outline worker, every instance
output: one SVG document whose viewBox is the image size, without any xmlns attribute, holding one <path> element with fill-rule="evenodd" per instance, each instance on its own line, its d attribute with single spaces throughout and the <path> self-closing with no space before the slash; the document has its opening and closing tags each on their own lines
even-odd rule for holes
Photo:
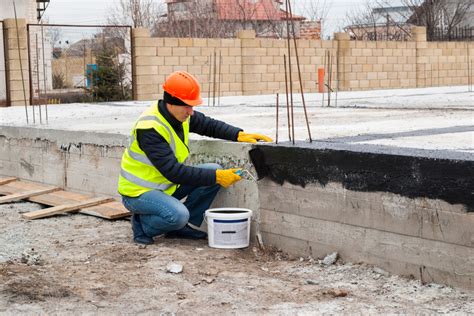
<svg viewBox="0 0 474 316">
<path fill-rule="evenodd" d="M 190 226 L 198 227 L 202 224 L 204 213 L 210 206 L 221 187 L 227 188 L 241 179 L 240 169 L 225 169 L 214 163 L 191 166 L 185 163 L 189 153 L 189 131 L 202 135 L 232 141 L 255 143 L 259 141 L 272 142 L 271 138 L 263 135 L 246 133 L 241 129 L 211 118 L 193 109 L 202 103 L 199 83 L 194 76 L 184 71 L 177 71 L 169 75 L 163 85 L 164 92 L 163 99 L 156 102 L 139 117 L 131 131 L 131 142 L 122 157 L 118 188 L 124 205 L 132 214 L 131 221 L 134 241 L 139 244 L 152 244 L 155 236 L 164 235 L 171 238 L 205 239 L 207 234 Z M 180 201 L 186 197 L 185 203 Z"/>
</svg>

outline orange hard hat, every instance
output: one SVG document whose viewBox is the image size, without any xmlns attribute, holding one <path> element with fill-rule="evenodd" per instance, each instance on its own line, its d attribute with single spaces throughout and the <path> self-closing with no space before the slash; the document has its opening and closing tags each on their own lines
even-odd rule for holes
<svg viewBox="0 0 474 316">
<path fill-rule="evenodd" d="M 202 104 L 202 99 L 200 95 L 200 86 L 197 80 L 194 76 L 189 73 L 185 71 L 177 71 L 170 74 L 167 78 L 163 85 L 163 89 L 172 96 L 179 99 L 188 105 L 192 106 L 196 106 Z"/>
</svg>

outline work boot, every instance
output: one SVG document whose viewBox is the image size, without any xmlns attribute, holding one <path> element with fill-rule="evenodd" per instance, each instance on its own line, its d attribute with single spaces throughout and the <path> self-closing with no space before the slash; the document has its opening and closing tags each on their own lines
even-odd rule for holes
<svg viewBox="0 0 474 316">
<path fill-rule="evenodd" d="M 174 238 L 193 239 L 197 240 L 200 239 L 204 239 L 207 237 L 207 233 L 194 229 L 187 225 L 181 229 L 176 231 L 172 231 L 165 234 L 165 238 Z"/>
<path fill-rule="evenodd" d="M 139 216 L 140 215 L 134 214 L 132 214 L 131 222 L 132 226 L 133 235 L 133 239 L 135 243 L 147 245 L 153 244 L 154 240 L 150 237 L 146 235 L 143 231 Z"/>
</svg>

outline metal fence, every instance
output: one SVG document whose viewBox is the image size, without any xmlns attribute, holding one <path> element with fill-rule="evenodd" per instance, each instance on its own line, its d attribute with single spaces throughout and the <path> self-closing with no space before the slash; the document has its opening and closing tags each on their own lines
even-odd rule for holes
<svg viewBox="0 0 474 316">
<path fill-rule="evenodd" d="M 38 104 L 115 101 L 128 100 L 132 98 L 133 90 L 131 26 L 79 25 L 36 24 L 27 24 L 28 47 L 30 104 Z"/>
<path fill-rule="evenodd" d="M 474 27 L 461 27 L 459 28 L 454 28 L 450 30 L 443 28 L 435 28 L 430 32 L 428 32 L 428 40 L 431 41 L 474 41 Z"/>
<path fill-rule="evenodd" d="M 6 48 L 5 37 L 6 39 L 4 25 L 3 21 L 0 21 L 0 107 L 7 106 L 9 105 L 9 97 L 7 77 L 6 68 Z"/>
</svg>

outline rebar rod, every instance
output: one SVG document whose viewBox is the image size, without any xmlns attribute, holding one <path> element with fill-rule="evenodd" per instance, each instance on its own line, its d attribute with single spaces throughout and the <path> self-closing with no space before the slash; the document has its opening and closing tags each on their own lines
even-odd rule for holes
<svg viewBox="0 0 474 316">
<path fill-rule="evenodd" d="M 29 81 L 28 82 L 29 100 L 29 104 L 32 106 L 33 122 L 35 125 L 35 112 L 33 98 L 33 71 L 28 71 L 28 77 Z M 31 40 L 30 36 L 29 27 L 27 24 L 27 44 L 28 42 L 27 48 L 27 52 L 28 70 L 33 69 L 32 62 L 31 46 L 30 44 Z"/>
<path fill-rule="evenodd" d="M 292 139 L 292 143 L 295 144 L 294 125 L 294 113 L 293 92 L 292 72 L 291 63 L 291 41 L 290 37 L 289 16 L 289 0 L 286 0 L 286 4 L 287 30 L 288 55 L 288 65 L 289 81 L 290 97 L 291 121 Z"/>
<path fill-rule="evenodd" d="M 289 99 L 289 91 L 288 82 L 287 65 L 286 54 L 284 54 L 284 65 L 285 79 L 286 99 L 287 115 L 288 127 L 288 131 L 289 141 L 293 140 L 292 139 L 291 134 L 291 122 L 290 118 Z"/>
<path fill-rule="evenodd" d="M 277 93 L 276 96 L 276 130 L 275 143 L 278 144 L 278 139 L 279 121 L 279 93 Z"/>
<path fill-rule="evenodd" d="M 328 49 L 327 53 L 328 55 L 328 107 L 332 106 L 331 105 L 331 89 L 332 71 L 332 64 L 331 57 L 331 53 Z"/>
<path fill-rule="evenodd" d="M 300 65 L 298 50 L 295 31 L 294 20 L 292 19 L 291 21 L 294 45 L 295 49 L 295 53 L 297 65 L 299 81 L 300 86 L 300 90 L 302 101 L 305 117 L 310 143 L 312 143 L 312 138 L 309 123 L 304 94 L 302 79 Z M 291 16 L 293 16 L 292 11 L 291 3 L 292 2 L 288 1 L 289 12 Z"/>
<path fill-rule="evenodd" d="M 38 35 L 39 34 L 35 33 L 35 37 L 36 41 L 35 40 L 36 46 L 36 50 L 35 48 L 36 56 L 36 66 L 37 82 L 38 100 L 39 100 L 38 104 L 40 104 L 40 93 L 41 89 L 40 84 L 40 79 L 39 70 L 40 72 L 39 63 L 39 52 L 38 39 Z M 41 108 L 39 108 L 40 125 L 41 123 L 42 125 L 42 119 Z M 34 112 L 33 110 L 33 114 L 34 116 Z"/>
<path fill-rule="evenodd" d="M 339 81 L 339 74 L 340 62 L 340 58 L 339 54 L 340 54 L 339 46 L 338 44 L 336 55 L 336 87 L 335 102 L 335 106 L 337 109 L 338 103 L 338 99 Z"/>
<path fill-rule="evenodd" d="M 213 107 L 215 106 L 216 90 L 216 79 L 217 71 L 216 67 L 217 65 L 217 54 L 215 50 L 214 52 L 214 62 L 213 79 Z"/>
<path fill-rule="evenodd" d="M 28 108 L 26 98 L 26 90 L 25 86 L 23 70 L 21 54 L 20 47 L 20 43 L 19 30 L 17 14 L 15 1 L 13 1 L 14 12 L 15 18 L 16 27 L 17 39 L 17 43 L 19 62 L 21 75 L 23 90 L 24 101 L 26 117 L 27 124 L 29 124 Z"/>
<path fill-rule="evenodd" d="M 218 79 L 217 83 L 218 89 L 217 94 L 218 98 L 218 102 L 217 103 L 219 107 L 220 105 L 221 88 L 222 66 L 222 52 L 220 49 L 219 54 L 219 58 Z"/>
<path fill-rule="evenodd" d="M 323 62 L 323 66 L 324 70 L 323 83 L 322 100 L 322 107 L 325 107 L 325 92 L 324 90 L 326 86 L 327 67 L 327 60 L 326 62 L 327 57 L 327 53 L 326 50 L 324 55 Z"/>
<path fill-rule="evenodd" d="M 209 56 L 209 72 L 208 89 L 208 107 L 210 106 L 211 94 L 212 75 L 212 52 Z"/>
<path fill-rule="evenodd" d="M 43 82 L 45 95 L 46 95 L 47 89 L 46 70 L 45 50 L 44 39 L 44 31 L 43 24 L 41 24 L 41 30 L 42 44 L 42 48 L 43 68 Z M 45 104 L 45 110 L 46 122 L 48 125 L 49 121 L 48 108 L 48 103 L 46 99 Z"/>
<path fill-rule="evenodd" d="M 467 57 L 466 55 L 467 59 L 468 77 L 468 91 L 471 92 L 472 92 L 472 81 L 471 74 L 472 70 L 471 63 L 470 52 L 468 44 L 466 42 Z"/>
</svg>

